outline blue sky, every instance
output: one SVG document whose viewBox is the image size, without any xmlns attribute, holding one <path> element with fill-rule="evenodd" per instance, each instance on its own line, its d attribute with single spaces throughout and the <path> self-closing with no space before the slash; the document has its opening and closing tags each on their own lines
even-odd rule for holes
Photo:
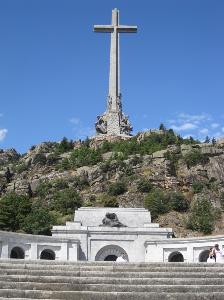
<svg viewBox="0 0 224 300">
<path fill-rule="evenodd" d="M 121 90 L 123 97 L 123 109 L 130 117 L 135 132 L 158 127 L 161 122 L 175 130 L 183 136 L 191 135 L 202 140 L 206 135 L 218 137 L 224 136 L 224 0 L 76 0 L 0 0 L 0 148 L 15 148 L 21 152 L 27 151 L 31 146 L 44 141 L 59 141 L 65 136 L 71 139 L 84 138 L 93 134 L 96 116 L 105 111 L 108 88 L 109 56 L 110 39 L 109 34 L 93 34 L 93 24 L 109 24 L 111 20 L 111 9 L 117 7 L 120 11 L 120 24 L 138 25 L 138 34 L 121 34 Z"/>
</svg>

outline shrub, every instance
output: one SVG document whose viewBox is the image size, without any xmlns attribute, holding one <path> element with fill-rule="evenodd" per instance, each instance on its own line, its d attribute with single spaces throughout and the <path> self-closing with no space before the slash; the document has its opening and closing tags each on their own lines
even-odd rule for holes
<svg viewBox="0 0 224 300">
<path fill-rule="evenodd" d="M 113 183 L 109 185 L 108 190 L 108 194 L 112 196 L 115 196 L 120 195 L 126 192 L 127 190 L 126 184 L 122 181 L 118 181 L 118 182 Z"/>
<path fill-rule="evenodd" d="M 21 164 L 17 165 L 14 167 L 15 171 L 16 172 L 20 174 L 23 172 L 28 170 L 28 168 L 26 164 L 24 163 L 19 163 Z"/>
<path fill-rule="evenodd" d="M 161 189 L 155 188 L 157 189 L 154 189 L 145 197 L 144 202 L 145 207 L 151 212 L 152 219 L 158 218 L 157 217 L 161 214 L 163 214 L 169 211 L 169 205 L 168 203 L 169 199 Z"/>
<path fill-rule="evenodd" d="M 45 181 L 47 182 L 42 182 L 37 186 L 36 191 L 36 195 L 40 197 L 41 199 L 45 199 L 52 191 L 52 183 L 49 181 Z"/>
<path fill-rule="evenodd" d="M 179 212 L 183 212 L 189 209 L 189 204 L 188 202 L 182 193 L 178 192 L 172 192 L 174 193 L 170 193 L 169 197 L 170 201 L 169 199 L 171 209 L 172 209 Z"/>
<path fill-rule="evenodd" d="M 220 196 L 220 205 L 222 210 L 224 211 L 224 192 L 222 192 Z"/>
<path fill-rule="evenodd" d="M 205 154 L 203 154 L 199 151 L 201 150 L 192 150 L 192 151 L 188 153 L 184 156 L 184 160 L 187 165 L 188 169 L 189 168 L 198 164 L 200 164 L 205 165 L 209 160 L 208 156 Z"/>
<path fill-rule="evenodd" d="M 65 180 L 61 178 L 59 178 L 55 179 L 52 183 L 52 186 L 57 190 L 62 190 L 68 188 L 68 182 Z"/>
<path fill-rule="evenodd" d="M 51 215 L 46 209 L 40 207 L 35 209 L 29 214 L 28 214 L 24 220 L 24 221 L 22 229 L 27 233 L 40 235 L 39 234 L 47 235 L 51 235 L 51 228 L 54 222 L 54 220 Z"/>
<path fill-rule="evenodd" d="M 206 234 L 210 234 L 213 231 L 214 227 L 215 215 L 214 210 L 211 203 L 208 199 L 204 197 L 200 197 L 192 203 L 190 211 L 190 214 L 187 221 L 187 228 L 188 228 L 195 231 L 200 231 Z"/>
<path fill-rule="evenodd" d="M 65 171 L 68 170 L 72 168 L 72 165 L 68 159 L 69 158 L 65 158 L 56 166 L 56 170 L 57 169 L 61 171 Z"/>
<path fill-rule="evenodd" d="M 198 182 L 193 182 L 192 187 L 194 193 L 198 193 L 202 192 L 202 191 L 204 187 L 204 183 L 197 181 Z"/>
<path fill-rule="evenodd" d="M 57 163 L 59 159 L 58 155 L 54 153 L 52 153 L 48 155 L 46 159 L 46 164 L 49 165 L 53 165 Z"/>
<path fill-rule="evenodd" d="M 89 186 L 89 182 L 88 182 L 87 178 L 83 178 L 82 176 L 82 178 L 78 176 L 75 176 L 71 178 L 70 181 L 72 183 L 73 187 L 80 189 L 84 189 L 82 188 Z"/>
<path fill-rule="evenodd" d="M 104 195 L 100 196 L 97 200 L 102 204 L 103 204 L 104 207 L 119 207 L 119 204 L 117 198 L 114 196 L 107 195 Z"/>
<path fill-rule="evenodd" d="M 70 160 L 73 166 L 78 167 L 86 166 L 90 165 L 94 165 L 103 160 L 100 152 L 101 151 L 85 147 L 80 147 L 82 148 L 76 149 L 71 153 Z"/>
<path fill-rule="evenodd" d="M 39 153 L 35 155 L 32 162 L 34 165 L 37 164 L 42 165 L 42 166 L 46 164 L 46 157 L 43 153 Z"/>
<path fill-rule="evenodd" d="M 73 150 L 74 147 L 73 142 L 72 140 L 68 141 L 69 140 L 65 137 L 64 137 L 61 142 L 57 144 L 55 152 L 58 154 L 60 154 Z"/>
<path fill-rule="evenodd" d="M 31 203 L 28 197 L 23 195 L 18 195 L 15 193 L 11 193 L 4 195 L 0 200 L 0 229 L 3 230 L 12 231 L 16 231 L 21 230 L 23 226 L 24 220 L 26 217 L 31 211 Z"/>
<path fill-rule="evenodd" d="M 68 188 L 61 191 L 54 193 L 54 198 L 51 204 L 51 208 L 65 215 L 66 214 L 73 214 L 75 210 L 81 206 L 82 205 L 82 201 L 80 196 L 79 195 L 74 189 Z"/>
<path fill-rule="evenodd" d="M 146 179 L 140 179 L 140 180 L 137 185 L 137 189 L 139 192 L 146 193 L 150 192 L 152 189 L 152 185 L 150 181 Z"/>
</svg>

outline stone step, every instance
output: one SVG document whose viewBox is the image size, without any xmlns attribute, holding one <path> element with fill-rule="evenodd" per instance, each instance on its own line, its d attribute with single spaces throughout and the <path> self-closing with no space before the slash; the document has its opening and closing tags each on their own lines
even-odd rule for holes
<svg viewBox="0 0 224 300">
<path fill-rule="evenodd" d="M 142 300 L 162 300 L 166 299 L 173 300 L 222 300 L 224 299 L 224 292 L 203 292 L 199 294 L 194 292 L 178 293 L 173 293 L 159 292 L 161 293 L 153 292 L 144 293 L 138 292 L 139 293 L 127 292 L 92 292 L 81 291 L 65 292 L 30 291 L 10 290 L 0 290 L 0 299 L 12 299 L 16 300 L 23 299 L 35 300 L 40 299 L 45 300 L 49 299 L 60 300 L 62 299 L 67 300 L 137 300 L 135 299 Z"/>
<path fill-rule="evenodd" d="M 39 260 L 33 260 L 11 259 L 0 259 L 0 266 L 13 266 L 17 265 L 21 267 L 25 265 L 28 269 L 29 265 L 33 268 L 37 267 L 38 268 L 43 268 L 41 267 L 50 268 L 89 268 L 105 268 L 105 269 L 113 267 L 118 268 L 146 269 L 151 268 L 163 268 L 165 267 L 172 268 L 193 267 L 191 268 L 200 266 L 200 268 L 208 268 L 208 263 L 180 263 L 182 262 L 176 263 L 137 263 L 123 263 L 99 261 L 100 262 L 91 262 L 81 261 L 75 262 L 61 261 Z M 223 264 L 213 263 L 215 264 L 209 264 L 209 269 L 210 268 L 223 267 Z"/>
<path fill-rule="evenodd" d="M 147 279 L 141 278 L 113 278 L 91 277 L 70 277 L 50 276 L 52 277 L 45 276 L 41 277 L 37 276 L 15 277 L 9 276 L 11 277 L 6 276 L 3 280 L 0 281 L 0 288 L 16 287 L 21 288 L 24 286 L 28 289 L 32 289 L 36 288 L 45 290 L 46 289 L 52 290 L 63 289 L 62 286 L 67 290 L 67 289 L 71 288 L 71 290 L 78 285 L 82 288 L 82 286 L 91 285 L 117 285 L 137 285 L 141 286 L 146 285 L 190 285 L 188 286 L 196 285 L 200 286 L 211 285 L 224 285 L 224 278 L 151 278 Z"/>
<path fill-rule="evenodd" d="M 73 262 L 69 261 L 47 260 L 34 260 L 14 259 L 0 259 L 0 265 L 6 263 L 15 265 L 16 264 L 22 264 L 45 265 L 43 266 L 49 265 L 53 265 L 66 266 L 70 265 L 83 266 L 101 266 L 122 265 L 128 265 L 132 267 L 143 267 L 152 266 L 163 267 L 164 265 L 171 266 L 176 266 L 176 267 L 185 265 L 190 266 L 195 266 L 199 264 L 197 263 L 175 262 L 163 263 L 165 262 L 147 262 L 135 263 L 137 262 L 120 263 L 109 261 L 81 261 Z M 206 263 L 200 263 L 201 266 L 205 266 L 208 264 Z M 217 264 L 211 264 L 211 266 L 215 266 Z"/>
<path fill-rule="evenodd" d="M 121 265 L 122 264 L 117 264 L 105 266 L 98 266 L 80 265 L 82 266 L 74 265 L 66 265 L 68 266 L 60 265 L 54 265 L 30 264 L 18 264 L 14 265 L 12 264 L 0 263 L 0 269 L 14 269 L 41 270 L 53 270 L 78 271 L 103 271 L 107 272 L 109 271 L 118 272 L 122 271 L 123 272 L 177 272 L 183 272 L 187 271 L 191 272 L 221 272 L 224 270 L 224 266 L 221 264 L 215 264 L 214 266 L 210 264 L 200 265 L 202 264 L 194 264 L 194 266 L 190 266 L 186 264 L 182 264 L 181 266 L 172 266 L 168 264 L 164 264 L 162 267 L 154 265 L 155 266 L 148 265 L 146 269 L 146 267 L 138 267 L 127 264 Z"/>
<path fill-rule="evenodd" d="M 11 276 L 16 279 L 18 275 L 19 277 L 33 276 L 54 276 L 69 277 L 67 278 L 74 277 L 101 277 L 106 278 L 104 277 L 127 278 L 184 278 L 197 278 L 202 275 L 205 278 L 224 278 L 224 268 L 221 272 L 217 272 L 213 270 L 211 272 L 204 272 L 200 274 L 197 272 L 191 272 L 187 271 L 183 272 L 169 272 L 171 271 L 163 272 L 121 272 L 123 271 L 118 272 L 114 272 L 108 271 L 110 272 L 100 271 L 74 271 L 46 270 L 18 269 L 0 269 L 0 280 L 5 279 L 6 275 Z"/>
</svg>

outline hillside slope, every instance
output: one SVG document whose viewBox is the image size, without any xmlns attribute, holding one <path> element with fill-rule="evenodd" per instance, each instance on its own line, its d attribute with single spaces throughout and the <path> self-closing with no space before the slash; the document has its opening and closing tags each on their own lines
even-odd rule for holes
<svg viewBox="0 0 224 300">
<path fill-rule="evenodd" d="M 224 227 L 222 209 L 224 205 L 224 143 L 198 143 L 192 139 L 184 139 L 174 134 L 172 130 L 141 133 L 127 141 L 121 141 L 117 140 L 102 142 L 91 140 L 73 142 L 66 139 L 59 143 L 47 142 L 34 146 L 26 153 L 21 155 L 13 149 L 0 152 L 0 229 L 7 230 L 23 231 L 31 233 L 49 233 L 50 226 L 57 223 L 61 224 L 72 218 L 74 209 L 80 206 L 100 206 L 145 207 L 151 210 L 154 221 L 158 221 L 163 226 L 173 227 L 176 236 L 180 237 L 205 233 L 221 234 Z M 13 213 L 20 210 L 20 203 L 16 203 L 15 198 L 19 195 L 28 201 L 17 224 L 12 226 Z M 42 224 L 46 217 L 46 226 Z M 10 216 L 7 207 L 11 208 Z"/>
</svg>

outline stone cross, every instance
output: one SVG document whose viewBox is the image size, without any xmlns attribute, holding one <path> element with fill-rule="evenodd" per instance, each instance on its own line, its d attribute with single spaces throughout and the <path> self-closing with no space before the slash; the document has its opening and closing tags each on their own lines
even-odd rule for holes
<svg viewBox="0 0 224 300">
<path fill-rule="evenodd" d="M 123 114 L 122 113 L 121 97 L 120 88 L 120 74 L 119 51 L 119 33 L 133 33 L 137 32 L 137 26 L 119 25 L 119 12 L 116 8 L 112 10 L 112 25 L 94 25 L 94 31 L 97 32 L 111 33 L 110 63 L 109 84 L 109 91 L 107 105 L 107 112 L 103 116 L 99 116 L 96 125 L 96 129 L 98 133 L 105 134 L 109 134 L 118 135 L 122 134 L 129 135 L 132 128 L 128 120 L 128 117 Z"/>
</svg>

